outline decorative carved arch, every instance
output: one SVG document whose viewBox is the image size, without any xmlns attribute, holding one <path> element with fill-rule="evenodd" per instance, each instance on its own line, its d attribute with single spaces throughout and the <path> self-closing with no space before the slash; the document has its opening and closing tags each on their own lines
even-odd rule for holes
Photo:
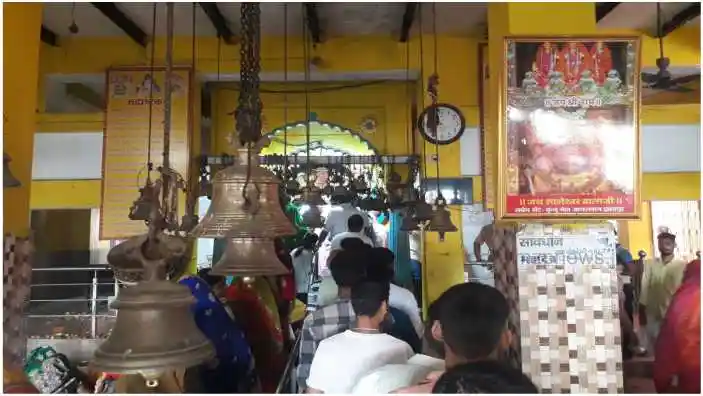
<svg viewBox="0 0 703 396">
<path fill-rule="evenodd" d="M 380 154 L 370 141 L 363 137 L 360 133 L 341 125 L 324 121 L 310 121 L 310 143 L 313 150 L 321 148 L 343 155 L 363 156 L 364 155 L 375 156 Z M 274 129 L 263 137 L 270 140 L 269 144 L 261 150 L 261 155 L 282 155 L 284 151 L 284 131 L 287 130 L 287 153 L 291 155 L 305 152 L 307 144 L 305 121 L 296 121 Z"/>
</svg>

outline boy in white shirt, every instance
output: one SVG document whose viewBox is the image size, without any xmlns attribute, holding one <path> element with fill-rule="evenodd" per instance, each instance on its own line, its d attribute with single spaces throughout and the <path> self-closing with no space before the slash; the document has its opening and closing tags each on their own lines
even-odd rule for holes
<svg viewBox="0 0 703 396">
<path fill-rule="evenodd" d="M 357 323 L 352 329 L 325 339 L 319 345 L 315 353 L 307 382 L 307 393 L 350 393 L 361 378 L 368 373 L 386 364 L 404 364 L 415 354 L 409 344 L 381 332 L 381 327 L 388 310 L 389 284 L 365 281 L 352 288 L 352 306 L 357 316 Z"/>
<path fill-rule="evenodd" d="M 330 248 L 332 251 L 337 250 L 342 248 L 342 241 L 348 238 L 355 238 L 359 239 L 364 243 L 372 247 L 374 246 L 373 240 L 364 234 L 364 220 L 362 216 L 357 214 L 354 214 L 349 217 L 347 221 L 347 231 L 336 234 L 331 241 Z"/>
</svg>

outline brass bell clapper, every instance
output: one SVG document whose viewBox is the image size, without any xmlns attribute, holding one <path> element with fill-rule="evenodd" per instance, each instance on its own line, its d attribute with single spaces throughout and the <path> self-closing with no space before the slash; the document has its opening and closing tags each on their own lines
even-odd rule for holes
<svg viewBox="0 0 703 396">
<path fill-rule="evenodd" d="M 139 374 L 144 377 L 147 387 L 154 389 L 159 385 L 158 379 L 165 373 L 179 368 L 195 366 L 216 357 L 212 343 L 199 331 L 191 312 L 191 306 L 195 301 L 188 287 L 171 282 L 167 278 L 176 276 L 174 270 L 184 265 L 190 258 L 190 242 L 181 236 L 164 234 L 165 229 L 175 233 L 181 228 L 177 223 L 177 193 L 182 180 L 169 166 L 171 111 L 171 91 L 174 12 L 174 3 L 166 3 L 167 24 L 166 69 L 164 87 L 164 136 L 163 165 L 158 169 L 161 177 L 152 184 L 148 180 L 130 213 L 130 217 L 146 221 L 148 226 L 147 234 L 132 237 L 112 249 L 108 255 L 108 262 L 115 272 L 116 278 L 128 278 L 137 285 L 121 288 L 111 308 L 118 310 L 114 326 L 107 339 L 96 350 L 91 365 L 98 371 L 123 374 Z M 152 76 L 154 71 L 152 58 Z"/>
</svg>

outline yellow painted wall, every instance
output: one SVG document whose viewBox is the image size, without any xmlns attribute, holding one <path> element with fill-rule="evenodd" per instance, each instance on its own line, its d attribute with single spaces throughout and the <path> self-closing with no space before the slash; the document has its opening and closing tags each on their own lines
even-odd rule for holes
<svg viewBox="0 0 703 396">
<path fill-rule="evenodd" d="M 42 14 L 42 3 L 3 3 L 3 143 L 4 152 L 12 158 L 9 168 L 22 185 L 11 189 L 4 189 L 3 228 L 5 232 L 23 236 L 28 235 L 30 228 L 30 216 L 29 205 L 31 182 L 33 143 L 39 71 L 39 36 Z"/>
<path fill-rule="evenodd" d="M 650 201 L 661 200 L 701 200 L 701 175 L 699 171 L 694 173 L 644 173 L 642 181 L 642 218 L 638 221 L 619 221 L 620 235 L 620 242 L 634 252 L 643 250 L 652 255 L 653 245 Z M 677 105 L 658 105 L 644 106 L 642 112 L 642 123 L 651 125 L 658 124 L 683 125 L 700 124 L 700 104 L 681 104 Z"/>
<path fill-rule="evenodd" d="M 382 121 L 377 135 L 368 137 L 376 146 L 389 153 L 404 153 L 407 146 L 407 126 L 405 89 L 397 87 L 372 87 L 313 96 L 313 110 L 324 120 L 355 128 L 364 116 L 375 114 Z M 73 38 L 64 42 L 60 48 L 41 46 L 41 72 L 45 74 L 60 73 L 103 73 L 109 66 L 128 65 L 148 65 L 150 50 L 137 47 L 127 37 Z M 443 36 L 438 38 L 438 70 L 440 77 L 440 101 L 453 103 L 462 109 L 470 126 L 478 123 L 478 91 L 477 38 Z M 388 36 L 366 36 L 360 37 L 330 38 L 313 52 L 325 61 L 321 72 L 380 71 L 405 69 L 407 46 Z M 434 235 L 427 235 L 425 249 L 429 300 L 433 299 L 449 286 L 463 280 L 461 234 L 449 234 L 445 242 L 439 243 Z M 546 15 L 543 9 L 547 3 L 510 3 L 512 15 L 523 15 L 518 19 L 489 17 L 492 24 L 516 27 L 527 32 L 538 29 L 543 35 L 545 27 L 552 29 L 555 21 L 560 21 L 559 33 L 574 32 L 574 18 L 551 19 L 543 24 L 538 21 Z M 223 45 L 218 57 L 216 38 L 198 37 L 197 42 L 197 73 L 238 73 L 239 47 Z M 692 65 L 700 63 L 700 27 L 677 30 L 666 38 L 667 53 L 673 64 Z M 233 118 L 223 115 L 234 109 L 235 92 L 216 93 L 213 102 L 215 136 L 213 140 L 215 152 L 227 151 L 227 144 L 223 137 L 233 129 Z M 282 38 L 264 37 L 262 41 L 262 69 L 264 73 L 283 70 Z M 433 39 L 425 36 L 423 56 L 419 51 L 419 41 L 416 37 L 409 44 L 411 70 L 419 70 L 421 61 L 427 76 L 433 71 L 434 57 Z M 460 174 L 459 146 L 455 144 L 440 149 L 440 176 L 450 177 Z M 281 97 L 264 97 L 265 125 L 273 128 L 282 118 Z M 300 38 L 289 38 L 289 68 L 290 72 L 303 70 L 303 54 Z M 190 65 L 192 50 L 190 37 L 176 37 L 175 62 Z M 645 38 L 643 44 L 643 65 L 651 67 L 658 56 L 655 39 Z M 291 107 L 289 119 L 302 112 L 299 95 Z M 420 104 L 428 104 L 428 98 L 419 87 L 414 94 Z M 156 38 L 157 57 L 163 57 L 164 39 Z M 454 223 L 461 228 L 461 217 L 458 210 L 452 210 Z M 55 124 L 44 128 L 57 131 L 67 126 Z M 586 6 L 561 4 L 557 7 L 580 7 L 586 10 Z M 480 181 L 476 179 L 474 193 L 479 191 Z M 434 166 L 428 166 L 430 176 L 434 175 Z M 42 198 L 33 198 L 31 202 L 41 202 Z M 618 32 L 632 34 L 637 32 Z"/>
</svg>

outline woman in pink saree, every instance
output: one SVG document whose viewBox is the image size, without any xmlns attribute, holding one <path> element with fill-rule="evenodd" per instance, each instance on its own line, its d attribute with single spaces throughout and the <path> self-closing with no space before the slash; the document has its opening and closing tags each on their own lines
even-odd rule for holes
<svg viewBox="0 0 703 396">
<path fill-rule="evenodd" d="M 700 325 L 701 314 L 700 295 L 700 260 L 693 260 L 686 268 L 682 283 L 671 301 L 656 342 L 654 373 L 655 386 L 658 393 L 686 393 L 701 394 L 701 353 L 700 338 L 701 334 Z"/>
</svg>

